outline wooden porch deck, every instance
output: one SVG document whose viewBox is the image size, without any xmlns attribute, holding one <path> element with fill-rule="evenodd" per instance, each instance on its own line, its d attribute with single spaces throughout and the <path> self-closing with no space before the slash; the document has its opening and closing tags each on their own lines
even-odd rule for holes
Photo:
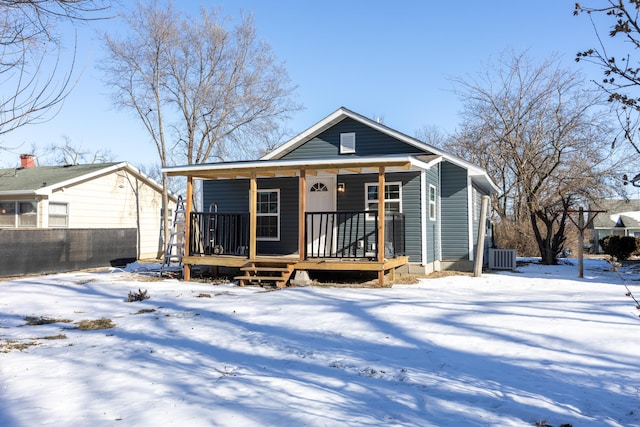
<svg viewBox="0 0 640 427">
<path fill-rule="evenodd" d="M 249 258 L 245 256 L 225 255 L 210 256 L 204 255 L 201 256 L 185 256 L 181 259 L 186 266 L 199 265 L 218 267 L 238 268 L 249 273 L 245 276 L 236 277 L 241 283 L 255 281 L 267 281 L 267 277 L 258 275 L 262 271 L 282 271 L 287 268 L 288 273 L 271 279 L 281 287 L 285 286 L 291 276 L 296 270 L 301 271 L 317 270 L 330 271 L 363 271 L 378 272 L 378 286 L 384 286 L 384 275 L 387 271 L 391 271 L 391 280 L 395 281 L 395 269 L 407 264 L 409 259 L 406 255 L 380 261 L 365 259 L 355 259 L 315 258 L 301 261 L 298 255 L 268 255 Z M 251 280 L 253 276 L 257 280 Z"/>
</svg>

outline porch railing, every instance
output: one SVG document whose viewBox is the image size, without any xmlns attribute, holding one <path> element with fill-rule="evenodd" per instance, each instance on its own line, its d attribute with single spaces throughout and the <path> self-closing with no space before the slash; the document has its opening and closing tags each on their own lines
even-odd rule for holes
<svg viewBox="0 0 640 427">
<path fill-rule="evenodd" d="M 194 255 L 237 255 L 248 256 L 249 250 L 249 213 L 217 213 L 191 212 L 191 218 L 189 254 Z"/>
<path fill-rule="evenodd" d="M 377 257 L 378 237 L 377 233 L 379 217 L 377 212 L 365 211 L 342 211 L 338 212 L 306 212 L 305 217 L 305 259 L 310 258 L 373 258 Z M 385 212 L 385 258 L 392 258 L 405 254 L 405 237 L 404 214 L 391 212 Z"/>
</svg>

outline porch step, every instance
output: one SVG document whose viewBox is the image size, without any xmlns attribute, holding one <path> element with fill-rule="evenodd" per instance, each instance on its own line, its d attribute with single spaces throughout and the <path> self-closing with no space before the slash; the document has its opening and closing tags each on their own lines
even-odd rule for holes
<svg viewBox="0 0 640 427">
<path fill-rule="evenodd" d="M 283 268 L 277 267 L 244 267 L 240 268 L 241 271 L 252 272 L 290 272 L 290 268 L 281 267 Z"/>
<path fill-rule="evenodd" d="M 245 275 L 233 277 L 234 279 L 239 281 L 240 286 L 256 282 L 261 285 L 264 282 L 273 283 L 279 288 L 287 287 L 286 286 L 293 272 L 293 263 L 268 261 L 270 262 L 253 261 L 240 268 L 241 271 L 245 272 Z"/>
</svg>

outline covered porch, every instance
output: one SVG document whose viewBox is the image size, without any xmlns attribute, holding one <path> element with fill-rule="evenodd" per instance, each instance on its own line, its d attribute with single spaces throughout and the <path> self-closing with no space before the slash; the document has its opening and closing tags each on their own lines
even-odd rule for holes
<svg viewBox="0 0 640 427">
<path fill-rule="evenodd" d="M 189 281 L 193 265 L 239 268 L 244 274 L 235 278 L 242 283 L 271 280 L 283 287 L 295 271 L 323 270 L 328 271 L 367 271 L 376 273 L 378 285 L 383 286 L 387 272 L 394 279 L 395 269 L 408 263 L 410 258 L 404 252 L 405 217 L 399 212 L 386 212 L 385 209 L 354 211 L 324 210 L 311 210 L 308 201 L 308 182 L 319 176 L 334 176 L 349 174 L 377 174 L 377 189 L 385 189 L 385 173 L 419 170 L 429 167 L 425 159 L 405 155 L 370 158 L 318 159 L 311 163 L 291 160 L 271 160 L 225 163 L 165 168 L 164 172 L 171 176 L 187 176 L 186 199 L 186 231 L 184 265 L 184 278 Z M 276 255 L 258 252 L 258 178 L 297 178 L 298 187 L 297 214 L 297 251 Z M 194 179 L 219 180 L 249 180 L 249 200 L 247 212 L 193 212 L 193 206 Z M 385 191 L 378 191 L 378 206 L 385 206 Z"/>
</svg>

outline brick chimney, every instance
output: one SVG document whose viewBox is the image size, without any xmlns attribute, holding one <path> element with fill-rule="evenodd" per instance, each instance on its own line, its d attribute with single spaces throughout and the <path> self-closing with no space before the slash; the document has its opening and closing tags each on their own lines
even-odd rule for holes
<svg viewBox="0 0 640 427">
<path fill-rule="evenodd" d="M 21 166 L 23 168 L 31 168 L 35 167 L 35 156 L 31 154 L 22 154 L 21 156 L 20 154 Z"/>
</svg>

